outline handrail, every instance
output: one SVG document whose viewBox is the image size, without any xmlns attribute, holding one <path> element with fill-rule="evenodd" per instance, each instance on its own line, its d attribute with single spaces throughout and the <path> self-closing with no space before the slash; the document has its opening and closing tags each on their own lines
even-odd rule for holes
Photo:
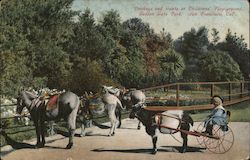
<svg viewBox="0 0 250 160">
<path fill-rule="evenodd" d="M 207 104 L 203 105 L 199 105 L 183 106 L 179 107 L 181 106 L 147 106 L 145 109 L 147 110 L 154 111 L 158 111 L 175 110 L 203 110 L 212 109 L 213 107 L 213 105 L 211 104 Z M 239 103 L 245 101 L 250 100 L 250 96 L 248 96 L 246 97 L 230 101 L 226 101 L 223 105 L 224 107 L 229 106 L 233 104 Z"/>
<path fill-rule="evenodd" d="M 226 84 L 233 83 L 231 84 L 236 83 L 250 83 L 250 81 L 229 81 L 225 82 L 182 82 L 167 84 L 158 86 L 150 87 L 142 89 L 139 90 L 145 91 L 150 90 L 159 89 L 167 87 L 175 86 L 179 84 L 180 85 L 190 85 L 205 84 L 209 85 L 214 84 Z"/>
<path fill-rule="evenodd" d="M 214 87 L 217 85 L 222 85 L 220 84 L 228 85 L 227 87 L 226 85 L 226 90 L 224 86 L 223 88 L 225 92 L 227 89 L 227 94 L 224 93 L 219 96 L 226 97 L 228 97 L 229 100 L 232 100 L 232 97 L 239 95 L 241 99 L 242 98 L 250 93 L 250 81 L 230 81 L 226 82 L 181 82 L 152 87 L 143 89 L 140 90 L 144 91 L 148 91 L 152 90 L 163 89 L 165 93 L 166 89 L 167 91 L 171 90 L 172 91 L 171 92 L 175 91 L 175 97 L 167 98 L 147 98 L 147 100 L 171 100 L 176 102 L 176 106 L 179 107 L 181 103 L 180 102 L 180 101 L 187 100 L 196 100 L 209 99 L 215 95 L 216 88 Z M 208 85 L 206 89 L 208 90 L 208 94 L 210 91 L 210 96 L 205 98 L 206 97 L 190 98 L 184 98 L 180 96 L 181 91 L 183 90 L 182 87 L 185 86 L 184 88 L 186 88 L 187 85 Z M 233 84 L 240 84 L 240 87 L 238 88 L 240 91 L 241 92 L 235 93 L 233 93 Z M 185 90 L 196 91 L 195 89 L 184 89 Z M 249 88 L 244 88 L 247 86 Z M 169 87 L 173 87 L 171 89 Z M 168 86 L 168 89 L 165 88 L 167 88 Z"/>
</svg>

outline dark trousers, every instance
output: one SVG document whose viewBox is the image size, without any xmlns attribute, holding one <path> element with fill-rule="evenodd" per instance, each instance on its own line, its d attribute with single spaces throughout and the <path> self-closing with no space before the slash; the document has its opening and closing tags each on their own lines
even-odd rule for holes
<svg viewBox="0 0 250 160">
<path fill-rule="evenodd" d="M 209 133 L 207 134 L 212 135 L 213 125 L 208 124 L 206 128 L 205 133 Z"/>
</svg>

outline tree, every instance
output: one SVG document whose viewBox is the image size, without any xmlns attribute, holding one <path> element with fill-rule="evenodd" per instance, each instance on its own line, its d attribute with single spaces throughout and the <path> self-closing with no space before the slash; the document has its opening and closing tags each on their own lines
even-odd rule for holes
<svg viewBox="0 0 250 160">
<path fill-rule="evenodd" d="M 183 54 L 183 56 L 188 57 L 186 58 L 192 57 L 196 57 L 201 54 L 207 52 L 207 49 L 209 45 L 208 34 L 208 30 L 205 26 L 201 27 L 196 31 L 195 28 L 191 28 L 191 30 L 187 32 L 186 32 L 174 42 L 174 46 L 176 51 Z"/>
<path fill-rule="evenodd" d="M 152 28 L 151 30 L 149 24 L 142 21 L 142 19 L 138 18 L 132 18 L 128 20 L 126 20 L 126 21 L 122 23 L 122 27 L 126 30 L 128 30 L 132 32 L 133 32 L 134 35 L 138 37 L 150 36 L 153 32 Z"/>
<path fill-rule="evenodd" d="M 103 51 L 105 47 L 105 41 L 103 36 L 99 31 L 95 22 L 93 13 L 87 8 L 88 9 L 85 9 L 83 13 L 79 15 L 77 22 L 74 23 L 73 32 L 74 33 L 70 39 L 69 39 L 67 44 L 64 45 L 64 48 L 66 48 L 67 52 L 74 56 L 78 55 L 82 57 L 88 58 L 92 60 L 96 60 L 102 58 L 103 58 Z"/>
<path fill-rule="evenodd" d="M 209 44 L 208 35 L 208 29 L 205 27 L 201 27 L 197 30 L 196 31 L 193 27 L 190 31 L 186 32 L 174 42 L 174 48 L 177 52 L 181 53 L 184 57 L 186 65 L 186 68 L 183 73 L 183 79 L 186 81 L 199 81 L 198 64 L 200 56 L 207 53 L 208 51 Z"/>
<path fill-rule="evenodd" d="M 105 72 L 109 77 L 117 82 L 121 81 L 121 77 L 123 73 L 124 73 L 126 69 L 126 65 L 129 61 L 125 53 L 126 53 L 126 48 L 120 44 L 121 34 L 121 23 L 120 16 L 117 11 L 113 10 L 109 11 L 108 11 L 104 14 L 100 24 L 97 26 L 100 33 L 103 35 L 105 44 L 105 48 L 103 48 L 102 53 L 102 63 Z"/>
<path fill-rule="evenodd" d="M 211 47 L 214 48 L 217 44 L 220 39 L 219 35 L 219 31 L 217 30 L 215 29 L 217 28 L 212 28 L 212 30 L 211 37 L 212 35 Z"/>
<path fill-rule="evenodd" d="M 161 52 L 158 56 L 159 61 L 162 71 L 163 75 L 167 75 L 167 79 L 167 83 L 170 83 L 174 81 L 175 80 L 179 79 L 182 75 L 183 72 L 185 68 L 185 63 L 183 58 L 182 55 L 176 52 L 172 49 L 171 49 Z M 163 80 L 164 82 L 166 78 L 165 78 L 166 76 L 163 76 Z"/>
<path fill-rule="evenodd" d="M 228 53 L 216 50 L 215 51 L 211 51 L 207 54 L 202 56 L 199 63 L 200 72 L 202 80 L 211 81 L 229 81 L 242 80 L 243 78 L 242 74 L 240 70 L 239 66 Z"/>
<path fill-rule="evenodd" d="M 114 85 L 118 85 L 114 83 L 113 83 L 111 79 L 108 78 L 106 74 L 104 74 L 104 73 L 101 66 L 99 62 L 84 58 L 80 57 L 76 57 L 74 63 L 75 64 L 71 73 L 70 85 L 70 89 L 74 92 L 78 94 L 79 95 L 81 95 L 85 92 L 83 91 L 92 92 L 98 92 L 103 84 Z"/>
<path fill-rule="evenodd" d="M 247 45 L 243 36 L 244 35 L 238 36 L 237 33 L 232 34 L 231 30 L 229 29 L 228 28 L 228 32 L 224 41 L 220 43 L 218 43 L 217 48 L 228 53 L 239 65 L 242 72 L 245 78 L 249 78 L 248 77 L 250 74 L 250 57 L 249 50 L 247 47 Z"/>
<path fill-rule="evenodd" d="M 18 56 L 25 61 L 23 65 L 30 71 L 31 78 L 29 83 L 22 82 L 22 86 L 31 85 L 34 79 L 48 79 L 47 85 L 52 88 L 62 88 L 66 86 L 65 79 L 70 71 L 70 65 L 68 57 L 63 48 L 63 44 L 67 42 L 68 38 L 72 35 L 72 30 L 73 18 L 77 13 L 69 9 L 73 1 L 74 0 L 57 0 L 39 1 L 25 0 L 21 1 L 17 0 L 11 1 L 4 1 L 1 3 L 2 7 L 0 13 L 1 21 L 5 29 L 8 26 L 13 28 L 15 32 L 10 32 L 6 35 L 12 39 L 4 42 L 2 46 L 4 46 L 3 50 L 4 52 L 10 50 L 9 54 L 17 54 L 10 57 Z M 21 48 L 16 44 L 24 44 Z M 23 37 L 18 39 L 15 40 L 15 37 Z M 22 52 L 22 55 L 17 53 Z"/>
<path fill-rule="evenodd" d="M 6 95 L 12 95 L 12 96 L 16 95 L 20 87 L 29 86 L 32 78 L 31 70 L 26 66 L 27 61 L 28 60 L 23 57 L 21 53 L 17 54 L 14 54 L 10 51 L 6 51 L 2 52 L 1 50 L 0 55 L 1 73 L 0 80 L 1 84 L 0 87 L 1 94 Z"/>
</svg>

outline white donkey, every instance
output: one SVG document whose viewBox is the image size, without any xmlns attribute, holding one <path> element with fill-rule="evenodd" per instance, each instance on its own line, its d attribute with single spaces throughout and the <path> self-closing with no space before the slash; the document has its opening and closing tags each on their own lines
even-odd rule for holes
<svg viewBox="0 0 250 160">
<path fill-rule="evenodd" d="M 109 136 L 113 136 L 115 134 L 115 130 L 118 120 L 116 116 L 116 115 L 115 111 L 116 113 L 117 106 L 121 108 L 121 109 L 125 109 L 122 105 L 121 101 L 114 95 L 109 93 L 107 87 L 108 86 L 103 86 L 103 88 L 105 92 L 106 93 L 102 96 L 102 100 L 104 104 L 105 109 L 108 113 L 108 116 L 110 120 L 111 124 L 110 133 L 109 131 Z"/>
<path fill-rule="evenodd" d="M 136 90 L 131 90 L 126 93 L 123 94 L 122 100 L 122 104 L 126 106 L 126 108 L 132 108 L 132 106 L 140 104 L 144 104 L 146 100 L 146 96 L 145 95 L 141 90 L 138 90 L 134 89 Z M 141 128 L 140 121 L 139 121 L 137 129 L 139 130 Z"/>
</svg>

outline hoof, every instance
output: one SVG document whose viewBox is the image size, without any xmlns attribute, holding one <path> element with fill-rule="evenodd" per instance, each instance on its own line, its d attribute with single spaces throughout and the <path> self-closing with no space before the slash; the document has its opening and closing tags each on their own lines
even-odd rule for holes
<svg viewBox="0 0 250 160">
<path fill-rule="evenodd" d="M 44 147 L 44 144 L 42 143 L 38 143 L 35 145 L 35 149 L 42 148 Z"/>
<path fill-rule="evenodd" d="M 183 150 L 182 148 L 181 153 L 185 153 L 186 152 L 186 148 L 184 149 Z"/>
<path fill-rule="evenodd" d="M 71 149 L 73 145 L 73 143 L 69 143 L 66 147 L 66 149 Z"/>
<path fill-rule="evenodd" d="M 80 134 L 80 137 L 85 137 L 87 135 L 85 134 Z"/>
<path fill-rule="evenodd" d="M 110 134 L 107 135 L 110 136 L 108 137 L 113 136 L 116 134 L 114 133 Z"/>
<path fill-rule="evenodd" d="M 139 131 L 141 127 L 139 126 L 137 128 Z"/>
<path fill-rule="evenodd" d="M 153 154 L 155 155 L 157 153 L 157 149 L 152 149 L 154 150 L 150 153 Z"/>
</svg>

